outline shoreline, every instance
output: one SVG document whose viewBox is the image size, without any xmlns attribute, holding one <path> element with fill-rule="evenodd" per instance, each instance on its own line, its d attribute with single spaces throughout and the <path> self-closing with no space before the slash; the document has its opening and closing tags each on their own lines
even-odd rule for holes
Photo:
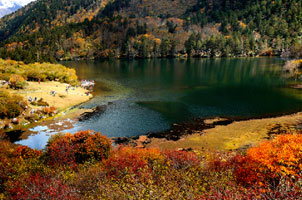
<svg viewBox="0 0 302 200">
<path fill-rule="evenodd" d="M 238 117 L 226 118 L 222 117 L 210 118 L 195 118 L 186 122 L 172 124 L 170 129 L 160 132 L 146 133 L 139 136 L 129 137 L 115 137 L 111 138 L 115 144 L 130 145 L 139 148 L 181 149 L 203 149 L 226 150 L 242 149 L 255 144 L 266 139 L 270 136 L 269 132 L 276 126 L 282 123 L 281 127 L 284 127 L 288 126 L 278 119 L 282 118 L 289 122 L 289 125 L 297 124 L 293 116 L 299 116 L 302 125 L 302 112 L 290 112 L 288 113 L 281 113 L 273 115 L 269 115 L 252 117 Z M 75 104 L 72 104 L 67 107 L 61 108 L 59 112 L 52 116 L 30 124 L 21 128 L 24 130 L 28 130 L 33 127 L 43 124 L 43 123 L 48 124 L 55 121 L 62 122 L 64 126 L 69 124 L 63 120 L 80 121 L 82 117 L 85 120 L 90 118 L 90 114 L 92 115 L 106 109 L 101 106 L 90 109 L 85 109 L 79 108 L 80 105 L 92 99 L 92 94 L 87 99 L 83 99 Z M 264 123 L 266 131 L 260 129 L 259 131 L 255 130 L 259 125 Z M 25 139 L 29 134 L 21 134 L 19 139 Z M 265 121 L 270 121 L 269 129 Z M 63 126 L 59 129 L 60 131 L 64 130 Z M 218 141 L 217 138 L 221 140 L 225 140 L 225 142 Z M 220 133 L 223 133 L 223 139 L 222 137 Z M 249 125 L 249 129 L 245 128 Z M 235 126 L 234 124 L 240 124 Z"/>
<path fill-rule="evenodd" d="M 251 119 L 234 120 L 232 119 L 218 117 L 209 119 L 196 118 L 185 123 L 173 124 L 170 129 L 160 132 L 146 134 L 134 137 L 124 137 L 114 138 L 116 144 L 121 145 L 128 145 L 139 148 L 158 148 L 162 150 L 210 150 L 227 151 L 245 149 L 251 146 L 257 145 L 264 141 L 273 137 L 278 134 L 294 131 L 301 129 L 302 119 L 302 112 L 295 112 L 297 113 L 283 115 L 279 116 Z"/>
</svg>

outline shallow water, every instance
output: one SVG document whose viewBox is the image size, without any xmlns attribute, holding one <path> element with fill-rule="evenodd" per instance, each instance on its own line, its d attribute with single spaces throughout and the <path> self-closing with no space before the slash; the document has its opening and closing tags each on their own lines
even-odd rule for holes
<svg viewBox="0 0 302 200">
<path fill-rule="evenodd" d="M 237 58 L 235 59 L 192 59 L 188 60 L 170 59 L 138 60 L 117 60 L 86 62 L 82 61 L 72 62 L 64 62 L 63 64 L 76 69 L 80 79 L 92 79 L 96 81 L 95 98 L 83 106 L 87 108 L 110 103 L 104 113 L 97 115 L 86 121 L 75 123 L 73 128 L 63 132 L 74 132 L 88 129 L 98 131 L 110 137 L 140 135 L 148 132 L 161 131 L 169 128 L 172 123 L 186 121 L 194 117 L 206 118 L 219 116 L 233 118 L 253 118 L 269 116 L 301 111 L 302 107 L 302 91 L 287 88 L 290 81 L 282 75 L 282 67 L 285 61 L 278 58 Z M 34 139 L 37 135 L 32 137 L 31 141 L 25 140 L 17 142 L 39 149 Z M 48 136 L 42 130 L 40 135 L 46 135 L 40 140 L 46 141 Z"/>
</svg>

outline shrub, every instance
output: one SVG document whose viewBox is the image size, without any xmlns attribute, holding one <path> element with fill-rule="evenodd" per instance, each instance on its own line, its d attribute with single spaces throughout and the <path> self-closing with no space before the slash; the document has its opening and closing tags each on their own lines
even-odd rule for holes
<svg viewBox="0 0 302 200">
<path fill-rule="evenodd" d="M 12 151 L 14 151 L 14 148 L 10 142 L 6 141 L 0 141 L 0 193 L 4 192 L 5 190 L 5 188 L 4 183 L 9 180 L 11 179 L 11 175 L 17 172 L 13 169 L 13 164 L 10 159 L 12 156 Z"/>
<path fill-rule="evenodd" d="M 57 178 L 48 177 L 44 175 L 36 174 L 31 174 L 20 179 L 10 183 L 8 191 L 11 200 L 12 199 L 20 200 L 27 199 L 55 199 L 59 200 L 72 199 L 80 199 L 79 196 L 74 188 L 70 187 Z"/>
<path fill-rule="evenodd" d="M 260 146 L 251 148 L 247 150 L 247 155 L 240 158 L 237 162 L 237 168 L 235 172 L 237 179 L 240 183 L 245 184 L 251 185 L 255 183 L 264 184 L 262 183 L 277 184 L 281 176 L 286 176 L 299 177 L 302 170 L 302 135 L 293 135 L 287 134 L 278 136 L 272 141 L 263 142 Z"/>
<path fill-rule="evenodd" d="M 68 83 L 74 85 L 75 85 L 79 82 L 77 82 L 77 77 L 76 73 L 74 69 L 70 69 L 62 65 L 57 64 L 43 63 L 39 63 L 29 64 L 27 65 L 22 62 L 7 60 L 0 59 L 0 74 L 3 74 L 4 80 L 6 80 L 8 75 L 18 75 L 31 81 L 39 81 L 37 80 L 44 81 L 48 80 L 51 81 L 56 80 L 60 82 Z"/>
<path fill-rule="evenodd" d="M 55 136 L 49 140 L 46 151 L 46 156 L 48 159 L 48 163 L 52 165 L 58 164 L 61 165 L 75 165 L 78 163 L 82 163 L 91 159 L 98 160 L 107 159 L 109 156 L 112 148 L 111 142 L 107 137 L 100 134 L 101 133 L 96 133 L 89 131 L 80 131 L 73 135 L 69 134 Z"/>
<path fill-rule="evenodd" d="M 3 90 L 0 90 L 0 119 L 9 118 L 13 118 L 18 117 L 25 108 L 26 107 L 26 103 L 21 96 L 17 95 L 12 95 L 8 92 Z"/>
<path fill-rule="evenodd" d="M 42 110 L 42 112 L 43 114 L 52 115 L 56 112 L 56 108 L 52 106 L 53 107 L 44 107 Z"/>
<path fill-rule="evenodd" d="M 110 157 L 109 159 L 104 161 L 104 164 L 109 176 L 118 177 L 124 176 L 126 174 L 133 174 L 140 175 L 140 170 L 141 170 L 150 166 L 156 161 L 163 161 L 164 159 L 163 155 L 161 154 L 159 150 L 153 149 L 138 149 L 127 147 L 121 147 L 117 149 L 116 149 Z"/>
<path fill-rule="evenodd" d="M 164 153 L 165 157 L 171 166 L 175 168 L 176 169 L 184 169 L 189 168 L 193 166 L 197 166 L 200 165 L 200 160 L 197 155 L 193 152 L 181 151 L 165 151 Z"/>
<path fill-rule="evenodd" d="M 2 80 L 9 81 L 10 79 L 10 74 L 8 73 L 0 73 L 0 80 Z"/>
<path fill-rule="evenodd" d="M 46 76 L 47 75 L 43 74 L 35 69 L 32 69 L 27 72 L 25 74 L 29 82 L 30 81 L 44 81 L 46 80 Z"/>
<path fill-rule="evenodd" d="M 278 136 L 272 141 L 267 142 L 263 142 L 259 147 L 250 148 L 247 152 L 247 157 L 256 162 L 260 164 L 259 169 L 263 172 L 269 171 L 280 174 L 284 175 L 297 176 L 302 170 L 302 135 L 294 135 L 288 134 L 286 135 L 282 135 Z"/>
<path fill-rule="evenodd" d="M 25 159 L 33 158 L 37 158 L 41 156 L 42 152 L 41 151 L 32 149 L 26 146 L 21 146 L 17 148 L 16 148 L 13 154 L 15 157 Z"/>
<path fill-rule="evenodd" d="M 46 107 L 50 105 L 42 99 L 44 98 L 40 98 L 37 102 L 31 102 L 32 105 L 37 106 L 41 106 Z"/>
<path fill-rule="evenodd" d="M 22 89 L 26 86 L 26 82 L 24 78 L 21 76 L 16 74 L 12 74 L 10 77 L 9 82 L 10 87 L 16 89 Z"/>
</svg>

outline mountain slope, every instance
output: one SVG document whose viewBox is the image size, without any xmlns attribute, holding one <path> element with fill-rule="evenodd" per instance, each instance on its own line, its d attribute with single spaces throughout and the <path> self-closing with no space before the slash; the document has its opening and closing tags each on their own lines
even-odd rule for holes
<svg viewBox="0 0 302 200">
<path fill-rule="evenodd" d="M 33 31 L 38 31 L 42 28 L 51 28 L 51 27 L 63 25 L 67 23 L 78 23 L 83 21 L 87 18 L 92 18 L 98 13 L 99 9 L 105 5 L 107 0 L 99 1 L 101 0 L 39 0 L 27 6 L 19 12 L 5 17 L 0 21 L 0 40 L 6 39 L 15 34 L 20 34 L 29 33 Z"/>
<path fill-rule="evenodd" d="M 184 56 L 209 57 L 234 56 L 283 55 L 299 56 L 302 49 L 302 2 L 297 0 L 268 0 L 264 1 L 256 0 L 160 0 L 44 0 L 38 0 L 15 13 L 7 16 L 0 20 L 0 57 L 5 58 L 12 58 L 28 62 L 37 61 L 50 61 L 70 59 L 93 59 L 106 57 L 125 57 L 129 58 L 138 57 L 155 57 Z"/>
</svg>

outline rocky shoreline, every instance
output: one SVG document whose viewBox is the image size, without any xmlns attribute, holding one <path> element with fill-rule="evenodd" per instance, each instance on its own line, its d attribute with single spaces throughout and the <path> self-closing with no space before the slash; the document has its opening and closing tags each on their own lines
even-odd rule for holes
<svg viewBox="0 0 302 200">
<path fill-rule="evenodd" d="M 160 139 L 164 139 L 172 141 L 177 141 L 181 139 L 182 137 L 186 136 L 191 135 L 197 131 L 201 131 L 207 129 L 213 128 L 217 125 L 225 125 L 229 124 L 233 122 L 233 120 L 228 119 L 216 118 L 211 120 L 202 118 L 195 118 L 191 120 L 186 122 L 172 124 L 171 128 L 167 130 L 158 132 L 150 132 L 144 135 L 139 136 L 125 137 L 119 137 L 113 138 L 115 144 L 122 145 L 129 145 L 137 147 L 143 147 L 142 144 L 146 145 L 147 144 L 154 138 Z"/>
</svg>

